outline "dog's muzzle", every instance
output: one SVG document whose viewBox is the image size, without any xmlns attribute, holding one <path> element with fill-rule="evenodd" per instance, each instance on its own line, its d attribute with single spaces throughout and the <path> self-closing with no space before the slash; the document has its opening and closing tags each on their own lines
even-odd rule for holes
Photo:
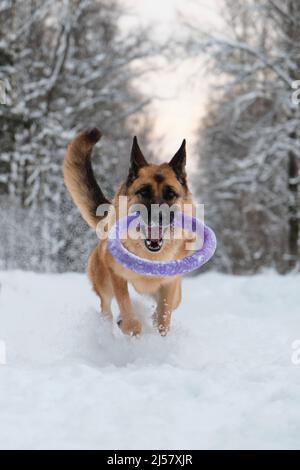
<svg viewBox="0 0 300 470">
<path fill-rule="evenodd" d="M 143 226 L 142 229 L 144 237 L 144 240 L 145 246 L 148 250 L 152 252 L 156 252 L 160 251 L 163 245 L 163 239 L 164 227 L 160 226 L 153 225 L 151 226 Z"/>
</svg>

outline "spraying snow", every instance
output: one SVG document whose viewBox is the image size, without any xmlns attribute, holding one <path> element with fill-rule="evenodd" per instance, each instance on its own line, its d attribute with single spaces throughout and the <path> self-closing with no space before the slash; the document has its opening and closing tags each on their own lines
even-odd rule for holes
<svg viewBox="0 0 300 470">
<path fill-rule="evenodd" d="M 183 305 L 175 312 L 172 331 L 166 338 L 161 338 L 151 324 L 152 305 L 135 294 L 135 309 L 142 320 L 144 333 L 140 338 L 125 337 L 116 325 L 112 326 L 100 318 L 97 298 L 92 292 L 86 276 L 78 274 L 47 275 L 19 272 L 1 272 L 0 277 L 0 342 L 5 345 L 6 365 L 0 365 L 0 448 L 25 449 L 57 448 L 182 449 L 209 448 L 299 448 L 300 422 L 300 364 L 293 359 L 293 347 L 300 338 L 299 307 L 300 303 L 299 276 L 279 276 L 269 273 L 253 277 L 233 277 L 211 273 L 183 281 Z M 115 317 L 119 312 L 114 304 Z"/>
</svg>

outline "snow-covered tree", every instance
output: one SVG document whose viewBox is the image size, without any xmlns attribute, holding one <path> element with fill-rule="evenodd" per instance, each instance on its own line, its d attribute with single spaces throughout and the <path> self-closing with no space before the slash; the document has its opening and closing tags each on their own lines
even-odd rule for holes
<svg viewBox="0 0 300 470">
<path fill-rule="evenodd" d="M 2 229 L 2 237 L 10 241 L 10 250 L 3 244 L 1 257 L 9 267 L 26 267 L 43 270 L 82 269 L 85 265 L 90 245 L 95 242 L 95 236 L 85 227 L 64 188 L 62 173 L 62 163 L 67 144 L 78 130 L 95 124 L 102 129 L 104 137 L 101 146 L 101 157 L 95 158 L 95 166 L 104 189 L 110 196 L 121 178 L 125 173 L 129 156 L 131 130 L 130 122 L 148 102 L 131 86 L 136 73 L 133 65 L 137 60 L 149 55 L 152 48 L 142 30 L 126 36 L 119 32 L 119 21 L 122 11 L 119 1 L 112 0 L 5 0 L 0 6 L 0 79 L 5 77 L 10 85 L 9 104 L 1 106 L 0 117 L 5 123 L 0 135 L 1 152 L 0 165 L 4 196 L 1 207 L 8 222 Z"/>
<path fill-rule="evenodd" d="M 227 0 L 224 17 L 227 21 L 227 30 L 225 35 L 203 33 L 195 23 L 188 23 L 189 38 L 185 49 L 192 55 L 207 54 L 213 69 L 218 75 L 219 84 L 215 89 L 206 121 L 199 131 L 198 149 L 200 156 L 200 170 L 197 187 L 206 204 L 206 217 L 216 229 L 219 241 L 219 248 L 216 262 L 219 268 L 229 272 L 255 272 L 266 266 L 275 266 L 281 272 L 287 272 L 299 266 L 299 199 L 300 129 L 299 125 L 300 109 L 292 100 L 294 81 L 300 79 L 300 4 L 298 0 L 233 0 Z"/>
</svg>

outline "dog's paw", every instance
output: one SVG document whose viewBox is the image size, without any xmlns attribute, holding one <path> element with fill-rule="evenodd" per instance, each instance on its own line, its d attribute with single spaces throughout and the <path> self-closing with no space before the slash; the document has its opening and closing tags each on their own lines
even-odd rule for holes
<svg viewBox="0 0 300 470">
<path fill-rule="evenodd" d="M 158 330 L 161 336 L 163 336 L 163 337 L 167 335 L 170 329 L 170 325 L 160 324 L 158 325 L 157 326 Z"/>
<path fill-rule="evenodd" d="M 128 335 L 135 336 L 139 335 L 141 333 L 142 327 L 141 323 L 138 319 L 134 318 L 130 319 L 123 320 L 125 319 L 119 319 L 117 323 L 123 333 Z"/>
</svg>

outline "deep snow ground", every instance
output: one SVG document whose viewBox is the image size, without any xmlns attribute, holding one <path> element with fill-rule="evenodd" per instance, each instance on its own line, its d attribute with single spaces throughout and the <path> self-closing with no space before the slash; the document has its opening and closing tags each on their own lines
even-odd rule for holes
<svg viewBox="0 0 300 470">
<path fill-rule="evenodd" d="M 300 365 L 294 365 L 291 360 L 293 340 L 300 339 L 300 276 L 282 277 L 269 273 L 251 278 L 226 276 L 210 273 L 184 282 L 184 302 L 174 315 L 173 329 L 168 337 L 162 339 L 150 325 L 151 304 L 136 297 L 135 306 L 144 323 L 144 335 L 138 339 L 123 336 L 117 327 L 112 328 L 98 315 L 98 303 L 85 276 L 76 274 L 42 275 L 20 272 L 0 272 L 0 339 L 6 343 L 7 365 L 0 365 L 0 448 L 113 448 L 126 449 L 155 448 L 159 449 L 230 448 L 300 448 Z"/>
</svg>

